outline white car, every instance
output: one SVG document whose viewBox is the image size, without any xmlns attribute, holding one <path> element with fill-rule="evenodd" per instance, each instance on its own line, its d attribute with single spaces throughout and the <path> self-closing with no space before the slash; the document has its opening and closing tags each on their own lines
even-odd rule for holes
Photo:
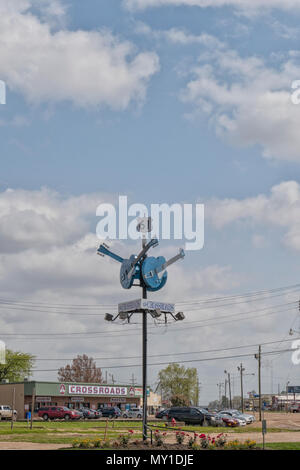
<svg viewBox="0 0 300 470">
<path fill-rule="evenodd" d="M 246 424 L 250 424 L 255 421 L 255 417 L 254 415 L 242 413 L 241 411 L 237 410 L 229 410 L 229 412 L 234 414 L 235 417 L 240 417 L 240 418 L 245 420 L 246 422 Z"/>
<path fill-rule="evenodd" d="M 143 412 L 142 408 L 132 408 L 128 410 L 123 411 L 122 417 L 127 418 L 142 418 Z"/>
<path fill-rule="evenodd" d="M 8 405 L 0 405 L 0 420 L 3 419 L 11 419 L 14 414 L 14 418 L 16 417 L 17 413 L 17 411 L 15 410 L 12 411 L 11 407 Z"/>
</svg>

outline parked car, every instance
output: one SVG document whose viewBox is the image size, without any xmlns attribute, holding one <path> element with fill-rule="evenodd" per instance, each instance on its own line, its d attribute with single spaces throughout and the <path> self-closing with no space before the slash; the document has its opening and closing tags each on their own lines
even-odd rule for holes
<svg viewBox="0 0 300 470">
<path fill-rule="evenodd" d="M 80 413 L 76 410 L 70 409 L 66 407 L 58 406 L 51 406 L 47 407 L 41 407 L 38 411 L 38 416 L 43 418 L 45 421 L 53 419 L 63 419 L 67 420 L 74 419 L 80 419 L 81 417 L 81 413 Z"/>
<path fill-rule="evenodd" d="M 290 406 L 290 411 L 294 413 L 300 412 L 300 404 L 294 404 Z"/>
<path fill-rule="evenodd" d="M 17 413 L 17 411 L 12 409 L 9 405 L 0 405 L 0 420 L 3 419 L 12 419 L 12 416 L 16 417 Z"/>
<path fill-rule="evenodd" d="M 181 421 L 187 424 L 198 424 L 203 425 L 204 419 L 204 414 L 196 407 L 173 407 L 168 410 L 167 415 L 167 420 L 170 421 L 174 418 L 177 421 Z"/>
<path fill-rule="evenodd" d="M 214 420 L 213 420 L 216 426 L 236 427 L 240 425 L 239 421 L 235 418 L 230 415 L 223 413 L 219 413 L 215 415 Z"/>
<path fill-rule="evenodd" d="M 121 416 L 121 410 L 117 407 L 103 407 L 105 408 L 101 408 L 100 410 L 102 414 L 102 417 L 115 418 L 117 418 Z"/>
<path fill-rule="evenodd" d="M 215 415 L 215 413 L 213 412 L 208 411 L 206 408 L 202 408 L 198 407 L 197 408 L 204 416 L 205 421 L 209 424 L 212 424 L 213 419 L 212 419 Z"/>
<path fill-rule="evenodd" d="M 235 415 L 236 416 L 241 418 L 245 420 L 246 422 L 246 424 L 250 424 L 254 422 L 255 420 L 255 416 L 251 414 L 243 413 L 241 411 L 237 410 L 232 410 Z"/>
<path fill-rule="evenodd" d="M 219 413 L 223 413 L 231 416 L 242 421 L 243 422 L 245 421 L 246 424 L 251 424 L 255 419 L 254 415 L 246 414 L 243 413 L 238 410 L 234 409 L 231 409 L 227 410 L 223 410 Z"/>
<path fill-rule="evenodd" d="M 161 419 L 166 420 L 167 418 L 167 414 L 169 410 L 169 408 L 165 409 L 164 409 L 157 412 L 155 416 L 157 419 Z"/>
<path fill-rule="evenodd" d="M 142 418 L 143 414 L 143 412 L 142 408 L 132 408 L 128 410 L 125 410 L 122 415 L 125 418 Z"/>
<path fill-rule="evenodd" d="M 224 410 L 219 413 L 219 415 L 223 415 L 227 417 L 229 416 L 234 419 L 237 420 L 239 425 L 242 426 L 246 425 L 246 419 L 245 419 L 241 416 L 237 414 L 237 410 L 231 411 L 233 410 Z"/>
<path fill-rule="evenodd" d="M 94 419 L 96 418 L 96 414 L 95 411 L 85 407 L 80 408 L 80 410 L 82 414 L 84 419 Z"/>
</svg>

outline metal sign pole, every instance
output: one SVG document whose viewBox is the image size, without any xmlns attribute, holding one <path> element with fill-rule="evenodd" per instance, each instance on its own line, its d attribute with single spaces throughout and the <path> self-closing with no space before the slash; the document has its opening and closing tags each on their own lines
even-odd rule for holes
<svg viewBox="0 0 300 470">
<path fill-rule="evenodd" d="M 143 386 L 143 441 L 147 441 L 147 313 L 145 309 L 142 314 L 143 315 L 142 326 L 142 350 L 143 362 L 142 366 Z M 142 298 L 147 300 L 147 289 L 145 283 L 142 281 L 141 285 L 142 289 Z M 145 235 L 143 235 L 142 242 L 142 247 L 145 248 L 146 242 Z"/>
<path fill-rule="evenodd" d="M 166 270 L 169 266 L 185 256 L 183 249 L 180 249 L 179 254 L 166 261 L 164 257 L 147 257 L 147 253 L 150 248 L 158 245 L 158 239 L 154 237 L 147 243 L 145 232 L 151 232 L 151 219 L 144 217 L 140 221 L 137 227 L 137 231 L 142 232 L 142 251 L 137 255 L 131 255 L 129 259 L 124 259 L 118 255 L 109 250 L 105 243 L 101 243 L 97 253 L 102 256 L 106 255 L 121 263 L 120 274 L 120 280 L 121 284 L 124 289 L 129 289 L 134 286 L 142 287 L 142 299 L 138 299 L 130 302 L 123 302 L 118 305 L 118 314 L 115 316 L 110 313 L 105 313 L 105 320 L 111 322 L 117 319 L 130 321 L 131 316 L 135 313 L 142 313 L 142 368 L 143 390 L 143 441 L 147 441 L 147 314 L 150 313 L 155 320 L 164 314 L 166 319 L 167 313 L 176 321 L 182 321 L 185 317 L 182 311 L 175 314 L 175 309 L 174 304 L 167 304 L 163 302 L 157 302 L 147 301 L 147 291 L 154 292 L 160 290 L 166 283 L 168 274 Z M 133 281 L 139 281 L 138 284 Z"/>
<path fill-rule="evenodd" d="M 145 441 L 147 438 L 147 313 L 144 309 L 143 314 L 143 337 L 142 341 L 143 345 L 143 440 Z M 143 287 L 143 299 L 147 299 L 147 291 L 145 287 Z"/>
</svg>

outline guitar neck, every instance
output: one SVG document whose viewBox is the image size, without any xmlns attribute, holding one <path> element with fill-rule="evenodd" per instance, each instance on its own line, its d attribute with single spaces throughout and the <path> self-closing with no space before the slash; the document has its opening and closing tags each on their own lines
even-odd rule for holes
<svg viewBox="0 0 300 470">
<path fill-rule="evenodd" d="M 165 270 L 169 266 L 185 256 L 183 250 L 178 254 L 176 255 L 161 265 L 161 266 L 157 271 L 156 269 L 157 274 L 160 273 Z"/>
<path fill-rule="evenodd" d="M 149 249 L 153 246 L 156 246 L 158 243 L 157 239 L 151 239 L 144 247 L 132 264 L 131 268 L 128 274 L 128 277 L 131 277 L 134 271 L 135 267 L 138 263 L 145 255 Z"/>
<path fill-rule="evenodd" d="M 125 260 L 124 259 L 118 255 L 112 252 L 106 248 L 102 245 L 101 244 L 98 250 L 98 254 L 106 255 L 117 261 L 121 263 Z"/>
</svg>

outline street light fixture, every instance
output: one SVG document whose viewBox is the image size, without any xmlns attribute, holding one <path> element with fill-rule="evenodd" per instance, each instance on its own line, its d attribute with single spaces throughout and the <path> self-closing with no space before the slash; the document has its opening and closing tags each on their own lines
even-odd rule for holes
<svg viewBox="0 0 300 470">
<path fill-rule="evenodd" d="M 112 322 L 114 317 L 113 315 L 109 313 L 105 313 L 105 320 L 111 322 Z"/>
<path fill-rule="evenodd" d="M 185 316 L 183 312 L 178 312 L 175 316 L 176 321 L 181 321 L 185 319 Z"/>
<path fill-rule="evenodd" d="M 159 318 L 162 314 L 161 310 L 158 308 L 151 312 L 152 317 L 155 318 Z"/>
</svg>

